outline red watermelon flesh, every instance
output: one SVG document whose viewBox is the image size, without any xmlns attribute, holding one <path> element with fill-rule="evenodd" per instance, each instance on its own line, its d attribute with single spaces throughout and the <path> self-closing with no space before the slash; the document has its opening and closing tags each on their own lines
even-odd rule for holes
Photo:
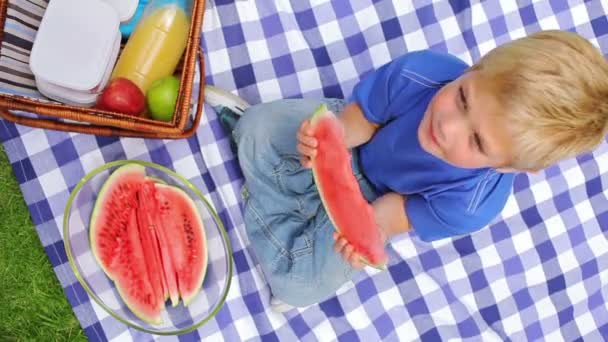
<svg viewBox="0 0 608 342">
<path fill-rule="evenodd" d="M 206 239 L 203 224 L 195 204 L 185 192 L 178 188 L 161 184 L 156 184 L 157 197 L 164 235 L 173 238 L 167 240 L 177 280 L 180 295 L 186 307 L 200 290 L 206 272 L 207 262 L 207 256 Z"/>
<path fill-rule="evenodd" d="M 127 305 L 134 314 L 143 320 L 153 324 L 158 324 L 162 322 L 161 315 L 161 311 L 164 307 L 164 297 L 159 293 L 157 283 L 151 279 L 154 279 L 154 272 L 147 271 L 149 263 L 145 255 L 143 247 L 139 238 L 139 229 L 137 219 L 136 209 L 130 209 L 128 232 L 128 238 L 126 242 L 124 253 L 118 253 L 119 260 L 122 267 L 118 271 L 115 277 L 116 286 L 119 293 Z"/>
<path fill-rule="evenodd" d="M 127 227 L 130 217 L 131 209 L 136 208 L 137 200 L 136 196 L 139 189 L 140 183 L 144 176 L 144 169 L 136 165 L 128 165 L 118 169 L 108 177 L 101 189 L 91 216 L 90 233 L 93 254 L 108 277 L 114 280 L 116 272 L 121 266 L 119 259 L 119 255 L 127 239 Z M 113 213 L 108 216 L 108 212 Z"/>
<path fill-rule="evenodd" d="M 169 258 L 169 252 L 166 246 L 165 239 L 162 235 L 161 223 L 156 201 L 156 193 L 153 180 L 147 179 L 143 181 L 138 197 L 139 202 L 138 207 L 140 218 L 140 236 L 145 247 L 144 252 L 149 261 L 148 267 L 155 271 L 154 280 L 160 284 L 164 298 L 171 298 L 171 305 L 176 306 L 179 300 L 174 273 L 171 267 L 171 261 Z M 147 226 L 149 229 L 142 229 Z"/>
<path fill-rule="evenodd" d="M 167 292 L 165 296 L 171 299 L 172 306 L 177 306 L 179 302 L 179 293 L 177 283 L 176 274 L 173 265 L 173 260 L 171 259 L 169 245 L 172 236 L 165 234 L 164 224 L 161 218 L 157 201 L 156 191 L 154 182 L 147 180 L 142 187 L 140 201 L 140 211 L 147 214 L 147 221 L 152 222 L 154 234 L 155 251 L 159 260 L 159 264 L 153 266 L 157 272 Z"/>
<path fill-rule="evenodd" d="M 312 115 L 311 126 L 318 142 L 317 153 L 312 162 L 313 175 L 323 203 L 330 219 L 335 227 L 362 257 L 366 264 L 382 269 L 388 260 L 384 247 L 384 242 L 376 222 L 372 206 L 367 201 L 360 190 L 358 182 L 353 173 L 351 162 L 351 156 L 344 142 L 343 135 L 343 126 L 337 117 L 323 105 Z"/>
<path fill-rule="evenodd" d="M 156 234 L 156 224 L 152 216 L 152 212 L 146 210 L 146 203 L 155 198 L 149 199 L 144 196 L 144 186 L 145 182 L 142 182 L 141 187 L 137 194 L 137 216 L 139 232 L 139 236 L 146 261 L 146 266 L 150 275 L 150 280 L 157 296 L 167 298 L 168 289 L 162 269 L 162 261 L 160 255 L 160 248 Z"/>
</svg>

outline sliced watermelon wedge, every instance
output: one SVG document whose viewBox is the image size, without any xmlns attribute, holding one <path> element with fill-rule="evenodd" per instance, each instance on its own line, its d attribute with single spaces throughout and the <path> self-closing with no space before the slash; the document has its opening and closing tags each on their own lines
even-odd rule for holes
<svg viewBox="0 0 608 342">
<path fill-rule="evenodd" d="M 312 161 L 312 171 L 324 206 L 331 221 L 336 229 L 353 247 L 362 257 L 364 263 L 379 269 L 384 269 L 388 258 L 384 248 L 384 242 L 375 220 L 373 209 L 364 197 L 359 187 L 358 182 L 353 173 L 350 154 L 344 142 L 343 127 L 339 120 L 325 105 L 321 105 L 314 113 L 311 120 L 311 126 L 318 143 L 316 156 Z"/>
<path fill-rule="evenodd" d="M 159 263 L 153 266 L 157 271 L 161 280 L 165 287 L 166 293 L 165 298 L 170 298 L 173 307 L 177 306 L 179 302 L 179 293 L 176 275 L 170 253 L 169 245 L 172 237 L 165 233 L 164 224 L 161 219 L 157 199 L 155 186 L 154 182 L 146 181 L 142 187 L 139 207 L 141 212 L 145 213 L 147 217 L 146 221 L 150 223 L 151 229 L 154 233 L 154 242 Z"/>
<path fill-rule="evenodd" d="M 119 293 L 129 308 L 136 316 L 149 323 L 154 324 L 162 324 L 161 311 L 164 307 L 164 297 L 158 292 L 158 288 L 152 280 L 154 274 L 147 271 L 148 259 L 145 257 L 144 248 L 139 238 L 139 230 L 137 219 L 136 209 L 131 209 L 129 224 L 127 228 L 128 234 L 127 245 L 128 249 L 123 253 L 119 253 L 119 258 L 123 266 L 116 276 L 116 286 Z"/>
<path fill-rule="evenodd" d="M 202 221 L 195 204 L 185 192 L 176 187 L 156 183 L 157 197 L 162 224 L 163 235 L 172 239 L 166 239 L 177 280 L 180 296 L 187 307 L 200 290 L 207 269 L 207 257 L 206 238 Z"/>
<path fill-rule="evenodd" d="M 140 187 L 141 181 L 145 175 L 143 167 L 135 164 L 128 164 L 117 169 L 106 180 L 99 193 L 91 215 L 89 234 L 93 253 L 102 268 L 109 278 L 114 279 L 117 271 L 121 266 L 119 262 L 119 252 L 127 240 L 127 227 L 130 217 L 131 209 L 136 207 L 136 194 Z"/>
<path fill-rule="evenodd" d="M 171 286 L 175 284 L 170 281 L 172 278 L 168 278 L 165 274 L 165 269 L 162 255 L 162 251 L 158 236 L 158 228 L 159 224 L 156 218 L 156 213 L 153 181 L 144 180 L 138 194 L 138 217 L 140 237 L 142 244 L 145 257 L 148 262 L 147 266 L 150 273 L 155 290 L 165 298 L 169 298 L 171 294 Z M 178 297 L 173 303 L 174 307 L 178 301 Z"/>
</svg>

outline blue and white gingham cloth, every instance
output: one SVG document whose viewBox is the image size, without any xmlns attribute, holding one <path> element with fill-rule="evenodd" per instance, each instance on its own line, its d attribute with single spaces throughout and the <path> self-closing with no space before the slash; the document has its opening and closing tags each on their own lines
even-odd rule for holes
<svg viewBox="0 0 608 342">
<path fill-rule="evenodd" d="M 594 153 L 564 162 L 535 175 L 517 176 L 514 192 L 501 216 L 488 228 L 470 236 L 428 244 L 420 242 L 413 234 L 400 237 L 389 245 L 390 265 L 386 273 L 367 269 L 340 290 L 337 296 L 320 304 L 284 315 L 269 311 L 269 291 L 253 258 L 248 253 L 240 206 L 241 173 L 213 111 L 207 106 L 198 134 L 187 140 L 169 141 L 107 138 L 32 129 L 0 121 L 0 134 L 39 235 L 65 293 L 90 340 L 271 341 L 380 341 L 501 340 L 596 341 L 608 339 L 608 190 L 608 145 L 604 142 Z M 471 63 L 497 45 L 542 29 L 574 29 L 608 53 L 608 4 L 605 0 L 497 1 L 364 0 L 256 1 L 208 0 L 204 20 L 202 42 L 206 55 L 206 82 L 234 91 L 252 103 L 288 97 L 346 97 L 364 74 L 406 51 L 427 48 L 448 51 Z M 68 265 L 60 228 L 69 192 L 86 173 L 106 162 L 127 158 L 149 160 L 176 170 L 200 188 L 213 202 L 227 228 L 234 251 L 235 271 L 226 303 L 217 316 L 199 330 L 177 337 L 153 336 L 131 329 L 109 316 L 87 296 Z"/>
</svg>

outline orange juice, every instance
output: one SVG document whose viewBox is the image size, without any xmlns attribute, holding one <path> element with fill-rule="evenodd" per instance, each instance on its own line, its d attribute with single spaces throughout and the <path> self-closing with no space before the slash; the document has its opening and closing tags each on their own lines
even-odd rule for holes
<svg viewBox="0 0 608 342">
<path fill-rule="evenodd" d="M 140 20 L 125 46 L 113 71 L 112 78 L 123 77 L 130 79 L 146 94 L 152 82 L 159 79 L 173 74 L 186 48 L 190 24 L 190 15 L 185 8 L 176 4 L 167 4 L 157 7 L 152 0 L 144 12 L 144 17 Z"/>
</svg>

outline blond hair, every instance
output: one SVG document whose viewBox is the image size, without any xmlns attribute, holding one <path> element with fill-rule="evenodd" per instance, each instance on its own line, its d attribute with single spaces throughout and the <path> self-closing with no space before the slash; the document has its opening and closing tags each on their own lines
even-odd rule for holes
<svg viewBox="0 0 608 342">
<path fill-rule="evenodd" d="M 470 70 L 477 70 L 484 87 L 493 93 L 504 110 L 503 114 L 514 141 L 512 148 L 513 155 L 508 167 L 528 171 L 540 170 L 559 161 L 593 149 L 603 140 L 608 128 L 608 64 L 600 52 L 589 42 L 575 33 L 551 30 L 536 33 L 500 46 L 485 55 Z"/>
</svg>

